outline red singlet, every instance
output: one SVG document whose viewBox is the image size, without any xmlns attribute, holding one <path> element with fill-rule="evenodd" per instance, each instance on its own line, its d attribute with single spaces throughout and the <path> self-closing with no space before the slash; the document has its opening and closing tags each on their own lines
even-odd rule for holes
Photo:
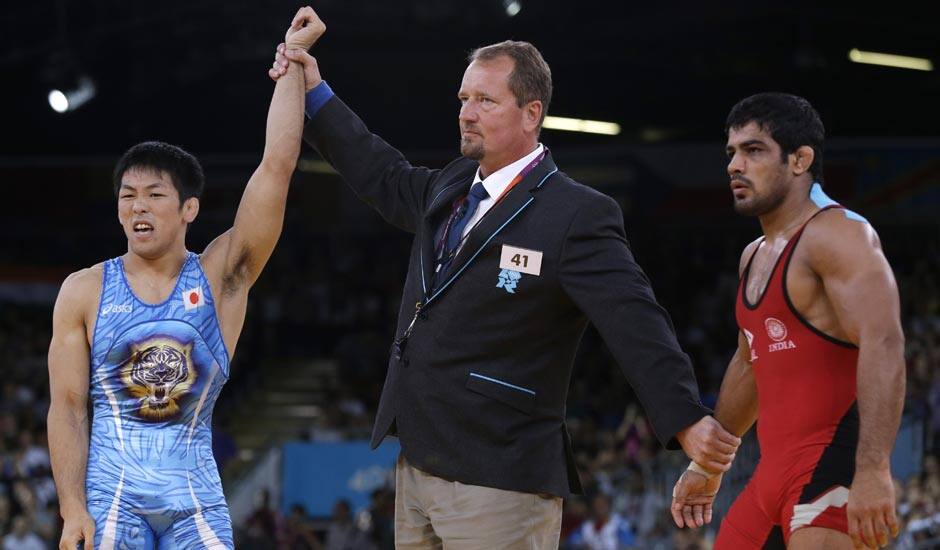
<svg viewBox="0 0 940 550">
<path fill-rule="evenodd" d="M 794 530 L 808 526 L 824 527 L 847 532 L 846 503 L 854 471 L 858 434 L 858 415 L 856 399 L 857 346 L 826 335 L 810 325 L 794 307 L 786 288 L 787 271 L 800 238 L 811 218 L 793 236 L 777 260 L 763 293 L 753 305 L 747 299 L 746 290 L 752 262 L 757 250 L 751 256 L 741 278 L 736 305 L 737 324 L 749 343 L 759 402 L 757 430 L 761 459 L 753 476 L 723 521 L 715 546 L 715 550 L 782 547 Z"/>
</svg>

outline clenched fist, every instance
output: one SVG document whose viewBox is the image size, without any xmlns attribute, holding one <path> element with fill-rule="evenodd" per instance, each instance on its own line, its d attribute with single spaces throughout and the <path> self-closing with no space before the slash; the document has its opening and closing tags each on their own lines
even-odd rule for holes
<svg viewBox="0 0 940 550">
<path fill-rule="evenodd" d="M 726 431 L 719 422 L 710 416 L 705 416 L 694 424 L 679 432 L 676 437 L 688 457 L 710 472 L 727 472 L 730 468 L 741 439 Z"/>
<path fill-rule="evenodd" d="M 297 49 L 308 50 L 325 32 L 326 26 L 316 13 L 311 7 L 307 6 L 299 9 L 285 35 L 285 43 L 288 49 Z"/>
</svg>

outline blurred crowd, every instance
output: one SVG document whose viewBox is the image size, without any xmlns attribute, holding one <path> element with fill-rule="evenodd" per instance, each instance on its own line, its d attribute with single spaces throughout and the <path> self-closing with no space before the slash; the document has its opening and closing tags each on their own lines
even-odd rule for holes
<svg viewBox="0 0 940 550">
<path fill-rule="evenodd" d="M 302 504 L 294 504 L 282 515 L 272 507 L 268 492 L 263 493 L 260 504 L 242 525 L 235 526 L 237 548 L 247 550 L 267 550 L 275 547 L 282 550 L 394 550 L 394 493 L 392 488 L 381 488 L 373 491 L 368 506 L 356 513 L 347 499 L 336 500 L 329 518 L 311 518 Z"/>
<path fill-rule="evenodd" d="M 341 399 L 320 404 L 325 412 L 309 434 L 311 440 L 330 441 L 360 438 L 368 431 L 382 384 L 409 244 L 407 236 L 390 233 L 381 235 L 305 236 L 284 242 L 253 293 L 231 380 L 217 406 L 216 420 L 221 424 L 264 375 L 263 369 L 238 368 L 302 355 L 334 358 L 339 366 Z M 662 452 L 630 388 L 595 331 L 589 329 L 579 352 L 568 400 L 568 423 L 586 495 L 565 500 L 562 530 L 563 549 L 705 549 L 711 546 L 714 529 L 676 530 L 667 514 L 669 490 L 684 463 L 681 454 Z M 51 305 L 0 304 L 0 549 L 55 548 L 60 527 L 46 441 L 45 420 L 49 402 L 46 356 L 50 335 Z M 940 241 L 936 234 L 911 240 L 905 230 L 884 230 L 881 235 L 899 283 L 907 345 L 908 386 L 905 414 L 923 426 L 923 458 L 919 473 L 897 481 L 898 511 L 904 528 L 896 548 L 940 547 L 940 363 Z M 737 283 L 737 257 L 750 236 L 730 239 L 720 233 L 674 231 L 664 234 L 634 239 L 635 254 L 650 276 L 658 297 L 672 316 L 684 349 L 692 356 L 705 404 L 714 405 L 722 374 L 737 342 L 732 306 Z M 235 525 L 240 548 L 333 549 L 382 550 L 393 547 L 394 492 L 390 487 L 375 491 L 367 508 L 354 510 L 347 501 L 336 501 L 330 518 L 312 518 L 300 504 L 284 510 L 265 500 L 243 525 Z M 223 430 L 216 441 L 219 454 L 235 455 L 232 440 Z"/>
<path fill-rule="evenodd" d="M 2 550 L 39 550 L 51 547 L 50 543 L 57 540 L 60 527 L 55 489 L 51 474 L 50 460 L 46 438 L 45 421 L 49 405 L 45 356 L 49 341 L 50 308 L 39 308 L 0 307 L 0 417 L 0 542 Z"/>
</svg>

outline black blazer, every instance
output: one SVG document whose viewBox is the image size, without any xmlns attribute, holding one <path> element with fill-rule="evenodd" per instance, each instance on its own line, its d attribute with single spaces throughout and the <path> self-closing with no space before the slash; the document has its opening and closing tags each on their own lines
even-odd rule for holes
<svg viewBox="0 0 940 550">
<path fill-rule="evenodd" d="M 659 440 L 675 449 L 674 435 L 709 412 L 701 404 L 689 358 L 680 349 L 668 314 L 657 304 L 647 277 L 636 263 L 625 238 L 622 213 L 613 199 L 576 182 L 558 170 L 549 154 L 474 226 L 445 276 L 433 287 L 435 261 L 432 241 L 455 199 L 467 193 L 479 163 L 462 157 L 439 170 L 412 166 L 399 152 L 369 130 L 339 98 L 334 96 L 307 123 L 303 137 L 333 166 L 358 195 L 394 225 L 415 234 L 396 332 L 399 339 L 414 322 L 401 354 L 393 348 L 372 437 L 373 448 L 387 435 L 398 435 L 404 455 L 413 466 L 442 478 L 477 485 L 562 496 L 582 492 L 565 423 L 566 398 L 576 350 L 589 320 L 595 324 L 642 403 Z M 499 261 L 504 245 L 543 253 L 539 275 L 523 273 L 508 293 Z"/>
</svg>

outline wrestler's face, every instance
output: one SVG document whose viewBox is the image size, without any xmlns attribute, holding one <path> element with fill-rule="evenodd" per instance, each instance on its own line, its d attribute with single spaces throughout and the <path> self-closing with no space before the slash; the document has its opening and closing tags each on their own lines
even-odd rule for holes
<svg viewBox="0 0 940 550">
<path fill-rule="evenodd" d="M 459 117 L 461 155 L 494 166 L 500 167 L 528 153 L 526 149 L 532 139 L 531 132 L 537 130 L 541 107 L 538 101 L 537 115 L 533 124 L 532 105 L 521 106 L 507 84 L 514 67 L 514 62 L 509 56 L 500 56 L 494 59 L 473 61 L 466 69 L 458 95 L 461 105 Z"/>
<path fill-rule="evenodd" d="M 165 172 L 138 167 L 129 169 L 123 174 L 118 194 L 118 216 L 128 240 L 129 251 L 145 259 L 157 259 L 184 241 L 186 228 L 195 218 L 198 213 L 199 203 L 197 198 L 189 198 L 181 205 L 178 191 L 173 184 L 170 175 Z"/>
<path fill-rule="evenodd" d="M 726 150 L 729 160 L 727 171 L 730 177 L 730 184 L 734 202 L 734 208 L 737 213 L 748 216 L 761 216 L 777 208 L 784 200 L 791 185 L 791 176 L 786 155 L 782 155 L 780 145 L 755 122 L 750 122 L 742 127 L 729 129 Z"/>
</svg>

